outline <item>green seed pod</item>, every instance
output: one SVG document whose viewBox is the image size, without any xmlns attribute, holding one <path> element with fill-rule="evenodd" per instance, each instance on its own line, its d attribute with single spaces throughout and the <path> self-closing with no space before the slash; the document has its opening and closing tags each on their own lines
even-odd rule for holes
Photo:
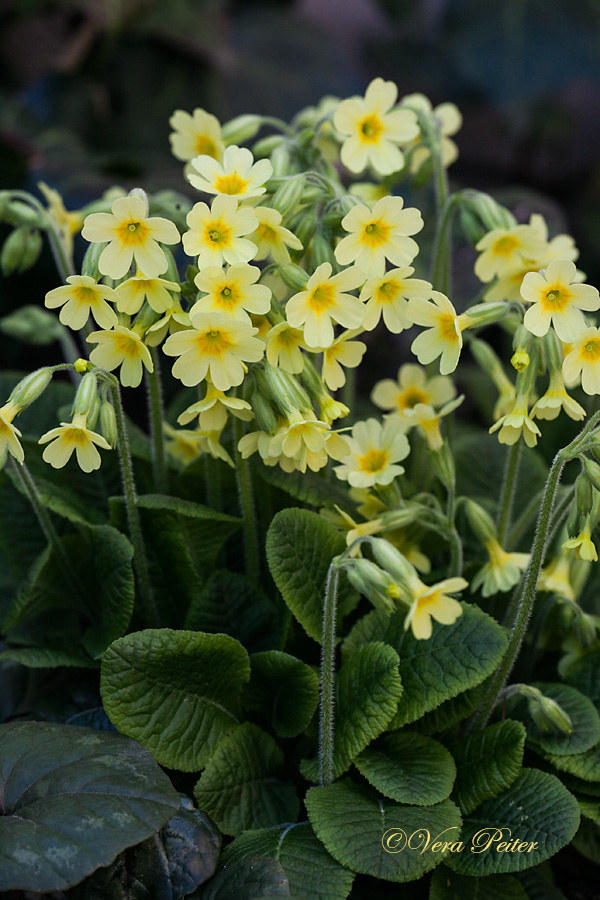
<svg viewBox="0 0 600 900">
<path fill-rule="evenodd" d="M 397 607 L 393 596 L 394 588 L 389 577 L 376 565 L 368 560 L 359 558 L 354 560 L 344 569 L 350 583 L 376 607 L 384 610 L 389 613 L 394 612 Z"/>
<path fill-rule="evenodd" d="M 291 215 L 297 207 L 302 197 L 304 186 L 304 175 L 289 176 L 274 193 L 269 204 L 274 209 L 280 212 L 283 217 Z"/>
<path fill-rule="evenodd" d="M 226 145 L 239 145 L 253 138 L 259 130 L 262 124 L 262 117 L 252 114 L 244 114 L 236 117 L 223 125 L 221 131 L 221 136 Z"/>
<path fill-rule="evenodd" d="M 593 490 L 591 482 L 589 481 L 584 471 L 576 478 L 576 503 L 577 509 L 580 515 L 586 517 L 590 512 L 592 507 L 593 495 Z"/>
<path fill-rule="evenodd" d="M 309 277 L 307 272 L 299 266 L 293 263 L 288 263 L 279 267 L 279 274 L 281 278 L 288 287 L 294 290 L 299 291 L 305 290 Z"/>
<path fill-rule="evenodd" d="M 539 698 L 535 696 L 528 697 L 528 704 L 529 712 L 531 716 L 540 730 L 546 733 L 571 734 L 572 730 L 572 722 L 570 717 L 557 702 L 550 698 L 540 694 Z"/>
<path fill-rule="evenodd" d="M 0 254 L 0 268 L 5 276 L 16 273 L 22 273 L 31 268 L 36 263 L 42 248 L 42 239 L 39 231 L 23 226 L 15 229 L 5 241 Z"/>
<path fill-rule="evenodd" d="M 52 370 L 48 368 L 41 368 L 28 375 L 19 382 L 10 394 L 9 401 L 19 407 L 19 412 L 21 412 L 37 400 L 47 387 L 52 378 Z"/>
<path fill-rule="evenodd" d="M 112 404 L 107 401 L 103 401 L 100 407 L 100 423 L 101 433 L 112 447 L 116 447 L 117 437 L 117 432 L 116 415 Z"/>
<path fill-rule="evenodd" d="M 379 566 L 386 572 L 396 581 L 407 583 L 416 575 L 416 571 L 411 564 L 396 547 L 384 538 L 373 538 L 370 545 L 374 557 Z"/>
<path fill-rule="evenodd" d="M 71 412 L 71 415 L 82 415 L 89 416 L 98 396 L 96 376 L 94 372 L 88 372 L 83 377 L 76 393 Z"/>
</svg>

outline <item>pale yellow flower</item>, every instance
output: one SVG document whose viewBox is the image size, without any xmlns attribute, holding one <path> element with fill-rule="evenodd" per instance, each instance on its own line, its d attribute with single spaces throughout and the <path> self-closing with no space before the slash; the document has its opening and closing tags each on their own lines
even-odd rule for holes
<svg viewBox="0 0 600 900">
<path fill-rule="evenodd" d="M 569 260 L 552 260 L 544 271 L 526 273 L 521 286 L 521 295 L 524 300 L 533 304 L 526 312 L 523 320 L 525 327 L 535 335 L 540 337 L 546 334 L 552 324 L 559 338 L 564 342 L 572 341 L 579 336 L 586 326 L 585 320 L 581 310 L 592 311 L 600 308 L 600 295 L 597 289 L 590 285 L 575 282 L 577 270 L 573 262 Z"/>
<path fill-rule="evenodd" d="M 343 100 L 336 109 L 333 119 L 334 126 L 345 138 L 341 148 L 341 161 L 353 173 L 362 172 L 369 164 L 381 177 L 402 169 L 405 159 L 398 145 L 413 140 L 419 133 L 416 114 L 410 110 L 391 110 L 397 99 L 397 86 L 393 83 L 376 77 L 369 85 L 364 98 L 358 97 Z"/>
<path fill-rule="evenodd" d="M 255 163 L 252 151 L 232 145 L 225 148 L 222 163 L 210 155 L 200 155 L 191 160 L 191 166 L 195 171 L 187 176 L 193 186 L 204 193 L 228 195 L 240 200 L 258 197 L 266 192 L 265 184 L 274 172 L 270 160 L 262 159 Z"/>
<path fill-rule="evenodd" d="M 158 242 L 169 244 L 178 243 L 180 239 L 179 232 L 173 223 L 163 217 L 148 217 L 146 204 L 140 197 L 129 195 L 115 200 L 112 205 L 112 213 L 94 213 L 86 217 L 82 232 L 83 237 L 89 242 L 109 242 L 101 254 L 98 263 L 98 267 L 101 273 L 115 279 L 122 278 L 128 271 L 134 259 L 138 268 L 148 277 L 156 277 L 165 272 L 168 266 L 167 257 Z"/>
<path fill-rule="evenodd" d="M 181 288 L 178 283 L 159 278 L 149 278 L 137 271 L 136 275 L 119 284 L 115 290 L 117 297 L 117 309 L 121 312 L 130 315 L 134 315 L 139 311 L 146 300 L 154 311 L 158 313 L 165 313 L 173 304 L 172 292 L 179 293 Z"/>
<path fill-rule="evenodd" d="M 292 327 L 297 328 L 304 326 L 304 338 L 308 348 L 323 349 L 328 347 L 333 343 L 334 335 L 332 320 L 346 328 L 360 328 L 365 314 L 364 304 L 357 298 L 345 292 L 361 286 L 365 279 L 364 275 L 358 267 L 353 266 L 332 276 L 332 265 L 326 261 L 320 265 L 309 279 L 305 290 L 294 295 L 287 301 L 286 312 L 287 320 Z"/>
<path fill-rule="evenodd" d="M 282 219 L 281 213 L 277 210 L 267 207 L 255 206 L 253 210 L 259 223 L 255 231 L 248 235 L 249 240 L 256 244 L 257 248 L 256 259 L 261 260 L 266 258 L 270 255 L 273 261 L 282 265 L 290 262 L 290 254 L 288 248 L 295 250 L 302 250 L 303 246 L 299 239 L 288 229 L 281 225 Z"/>
<path fill-rule="evenodd" d="M 241 320 L 251 324 L 250 313 L 265 314 L 271 309 L 271 290 L 265 285 L 256 283 L 261 275 L 260 268 L 241 262 L 224 270 L 216 265 L 202 269 L 194 278 L 194 283 L 204 295 L 198 299 L 190 311 L 190 315 L 199 312 L 207 313 L 218 312 L 225 316 Z"/>
<path fill-rule="evenodd" d="M 392 269 L 381 276 L 369 279 L 364 285 L 359 298 L 366 303 L 366 313 L 362 328 L 368 331 L 373 330 L 378 324 L 382 315 L 386 328 L 391 332 L 397 334 L 410 327 L 413 323 L 407 313 L 408 301 L 413 298 L 427 299 L 431 296 L 432 286 L 428 281 L 410 278 L 415 268 L 407 266 Z"/>
<path fill-rule="evenodd" d="M 85 415 L 75 415 L 71 423 L 62 422 L 60 426 L 49 431 L 40 438 L 39 444 L 51 442 L 45 449 L 42 458 L 54 468 L 62 468 L 69 460 L 75 450 L 78 465 L 85 472 L 90 472 L 99 468 L 101 464 L 101 458 L 96 446 L 106 449 L 111 449 L 106 439 L 87 427 Z"/>
<path fill-rule="evenodd" d="M 414 637 L 418 640 L 429 639 L 432 634 L 432 618 L 444 625 L 452 625 L 462 614 L 462 608 L 459 602 L 449 595 L 465 589 L 469 584 L 464 578 L 458 577 L 449 578 L 430 586 L 426 585 L 415 575 L 409 585 L 413 600 L 404 622 L 404 631 L 411 627 Z"/>
<path fill-rule="evenodd" d="M 184 250 L 187 255 L 198 258 L 198 266 L 200 270 L 210 266 L 219 266 L 225 263 L 232 265 L 247 262 L 255 256 L 257 251 L 256 245 L 243 237 L 255 231 L 258 226 L 258 220 L 252 208 L 239 208 L 236 198 L 225 195 L 217 195 L 210 208 L 204 203 L 196 203 L 188 214 L 186 220 L 190 230 L 184 233 L 182 238 Z"/>
<path fill-rule="evenodd" d="M 348 514 L 336 504 L 335 508 L 338 512 L 336 513 L 328 509 L 323 509 L 319 510 L 320 515 L 335 526 L 343 528 L 346 532 L 346 545 L 349 547 L 360 537 L 377 534 L 381 532 L 385 527 L 381 519 L 377 519 L 358 523 Z M 360 545 L 357 545 L 348 553 L 351 558 L 362 555 Z"/>
<path fill-rule="evenodd" d="M 490 231 L 477 243 L 476 248 L 481 253 L 475 264 L 475 273 L 480 280 L 485 283 L 490 281 L 496 276 L 501 276 L 525 264 L 525 260 L 535 260 L 543 255 L 546 245 L 539 235 L 539 231 L 531 225 L 522 224 L 507 228 L 497 228 Z"/>
<path fill-rule="evenodd" d="M 405 266 L 410 264 L 419 251 L 418 244 L 409 236 L 420 231 L 424 225 L 420 211 L 415 208 L 403 208 L 404 203 L 403 198 L 388 196 L 378 201 L 372 210 L 367 206 L 355 205 L 342 220 L 342 226 L 349 234 L 341 240 L 335 249 L 335 257 L 340 265 L 348 265 L 354 263 L 361 268 L 368 278 L 384 275 L 387 259 L 395 266 Z"/>
<path fill-rule="evenodd" d="M 119 320 L 114 310 L 107 301 L 116 302 L 118 297 L 115 291 L 106 285 L 97 283 L 91 276 L 75 275 L 66 277 L 68 284 L 54 289 L 48 292 L 45 297 L 45 306 L 51 309 L 62 307 L 59 316 L 61 323 L 75 330 L 81 330 L 88 322 L 90 311 L 99 327 L 111 329 Z"/>
<path fill-rule="evenodd" d="M 211 383 L 207 381 L 207 390 L 204 398 L 188 407 L 178 418 L 178 424 L 185 425 L 198 416 L 200 429 L 204 431 L 222 431 L 227 421 L 228 411 L 243 421 L 250 421 L 254 415 L 250 403 L 240 398 L 226 396 L 223 392 L 219 390 Z"/>
<path fill-rule="evenodd" d="M 429 451 L 437 451 L 441 449 L 443 442 L 440 427 L 441 419 L 457 408 L 464 399 L 464 394 L 446 403 L 437 413 L 433 407 L 427 404 L 417 403 L 411 409 L 406 409 L 403 415 L 399 418 L 399 422 L 404 429 L 418 426 L 425 436 Z"/>
<path fill-rule="evenodd" d="M 433 109 L 431 102 L 424 94 L 416 93 L 402 97 L 402 105 L 433 116 L 437 123 L 440 135 L 440 146 L 442 163 L 446 168 L 458 158 L 458 149 L 451 137 L 459 131 L 462 125 L 462 116 L 455 104 L 447 102 L 440 104 Z M 414 175 L 430 157 L 430 149 L 421 143 L 415 142 L 405 148 L 412 151 L 410 158 L 410 170 Z"/>
<path fill-rule="evenodd" d="M 504 550 L 496 539 L 492 538 L 484 543 L 490 560 L 481 568 L 473 580 L 471 585 L 473 592 L 482 585 L 482 596 L 487 597 L 500 592 L 506 592 L 518 582 L 522 573 L 529 563 L 530 554 L 524 553 L 508 552 Z"/>
<path fill-rule="evenodd" d="M 191 317 L 192 328 L 172 334 L 162 347 L 166 355 L 179 357 L 173 365 L 172 374 L 187 386 L 197 385 L 208 375 L 216 388 L 224 392 L 242 383 L 247 369 L 243 362 L 258 362 L 264 354 L 264 343 L 253 336 L 258 332 L 250 324 L 233 318 L 227 318 L 220 313 L 194 313 Z"/>
<path fill-rule="evenodd" d="M 541 433 L 538 427 L 528 413 L 528 407 L 527 398 L 517 397 L 511 412 L 499 418 L 489 430 L 490 434 L 499 430 L 498 439 L 500 443 L 511 445 L 517 442 L 523 434 L 527 447 L 534 447 Z"/>
<path fill-rule="evenodd" d="M 18 438 L 22 436 L 20 431 L 11 423 L 19 411 L 19 407 L 9 401 L 0 408 L 0 468 L 4 463 L 8 451 L 21 465 L 24 461 L 24 452 Z"/>
<path fill-rule="evenodd" d="M 124 326 L 118 325 L 113 329 L 93 332 L 87 338 L 87 342 L 99 344 L 90 354 L 90 361 L 108 371 L 121 367 L 119 377 L 120 381 L 123 386 L 137 387 L 142 382 L 143 366 L 151 373 L 154 368 L 150 352 L 138 333 Z"/>
<path fill-rule="evenodd" d="M 204 452 L 206 441 L 204 433 L 199 430 L 175 429 L 166 422 L 162 424 L 167 439 L 165 443 L 165 448 L 170 456 L 182 463 L 184 465 L 188 465 L 202 455 Z"/>
<path fill-rule="evenodd" d="M 351 486 L 365 488 L 377 485 L 387 485 L 406 470 L 397 464 L 408 456 L 410 448 L 406 435 L 396 422 L 390 419 L 383 424 L 372 418 L 355 424 L 352 430 L 352 436 L 346 438 L 350 448 L 350 453 L 342 459 L 342 465 L 335 467 L 335 473 L 340 480 L 348 481 Z"/>
<path fill-rule="evenodd" d="M 148 328 L 144 339 L 147 346 L 153 347 L 159 345 L 168 334 L 172 334 L 190 327 L 190 322 L 189 315 L 183 311 L 179 303 L 174 301 L 172 305 L 165 311 L 163 316 L 156 322 Z"/>
<path fill-rule="evenodd" d="M 577 536 L 564 542 L 562 545 L 563 551 L 574 550 L 575 558 L 591 561 L 598 562 L 598 556 L 596 548 L 591 538 L 591 531 L 589 521 L 587 521 Z"/>
<path fill-rule="evenodd" d="M 446 376 L 434 376 L 428 380 L 425 369 L 416 364 L 405 364 L 398 369 L 397 380 L 385 379 L 376 384 L 371 395 L 371 401 L 380 408 L 405 417 L 416 404 L 424 404 L 435 408 L 443 405 L 456 396 L 456 389 L 450 378 Z"/>
<path fill-rule="evenodd" d="M 581 376 L 583 390 L 589 395 L 600 394 L 600 329 L 591 327 L 584 330 L 572 343 L 572 348 L 565 358 L 563 364 L 562 371 L 566 382 L 572 384 Z"/>
<path fill-rule="evenodd" d="M 266 354 L 268 362 L 273 366 L 278 367 L 291 374 L 299 374 L 304 369 L 304 357 L 301 351 L 306 348 L 303 332 L 290 326 L 287 322 L 281 322 L 269 330 L 266 336 Z"/>
<path fill-rule="evenodd" d="M 47 203 L 48 214 L 58 228 L 62 242 L 69 258 L 71 258 L 73 253 L 73 237 L 81 230 L 83 223 L 83 215 L 78 211 L 68 211 L 65 207 L 62 197 L 59 192 L 51 188 L 43 182 L 39 182 L 38 187 L 43 195 Z"/>
<path fill-rule="evenodd" d="M 426 330 L 417 336 L 411 345 L 411 349 L 421 364 L 427 365 L 440 356 L 440 373 L 445 376 L 456 370 L 463 342 L 461 329 L 469 321 L 465 315 L 459 316 L 448 298 L 439 291 L 431 291 L 432 301 L 414 297 L 408 302 L 407 313 L 409 317 L 415 324 L 426 327 Z"/>
<path fill-rule="evenodd" d="M 215 159 L 221 159 L 225 149 L 221 134 L 221 127 L 218 118 L 199 108 L 194 110 L 192 115 L 179 109 L 171 116 L 169 123 L 175 131 L 169 136 L 173 156 L 182 161 L 188 161 L 199 155 L 206 155 Z"/>
<path fill-rule="evenodd" d="M 576 599 L 575 592 L 571 580 L 571 565 L 572 559 L 569 554 L 564 552 L 559 556 L 554 557 L 550 562 L 540 573 L 537 585 L 537 591 L 544 591 L 557 594 L 574 603 Z"/>
<path fill-rule="evenodd" d="M 531 417 L 546 420 L 552 420 L 558 417 L 561 409 L 565 411 L 569 417 L 580 422 L 586 415 L 586 411 L 578 402 L 568 395 L 564 383 L 561 370 L 557 369 L 551 373 L 549 386 L 544 395 L 537 400 L 531 411 Z"/>
<path fill-rule="evenodd" d="M 329 431 L 331 426 L 324 422 L 317 420 L 315 414 L 307 410 L 301 411 L 297 410 L 288 414 L 286 424 L 278 429 L 271 442 L 269 455 L 273 456 L 281 453 L 288 458 L 296 460 L 301 470 L 305 470 L 307 463 L 311 469 L 316 470 L 324 465 L 326 461 L 326 453 L 325 448 L 326 438 L 324 432 Z M 313 468 L 312 461 L 317 468 Z"/>
<path fill-rule="evenodd" d="M 323 353 L 322 378 L 324 382 L 330 390 L 334 391 L 346 384 L 346 376 L 343 367 L 350 368 L 355 368 L 359 366 L 366 351 L 367 347 L 362 341 L 353 340 L 354 335 L 362 332 L 358 331 L 345 332 L 335 339 L 331 346 L 325 349 Z"/>
</svg>

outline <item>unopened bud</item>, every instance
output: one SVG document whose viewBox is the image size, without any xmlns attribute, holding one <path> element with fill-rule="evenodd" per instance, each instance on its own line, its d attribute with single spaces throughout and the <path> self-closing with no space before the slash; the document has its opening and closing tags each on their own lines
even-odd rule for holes
<svg viewBox="0 0 600 900">
<path fill-rule="evenodd" d="M 111 447 L 115 447 L 117 440 L 117 427 L 115 411 L 111 403 L 107 401 L 103 401 L 100 407 L 100 424 L 101 432 Z"/>
<path fill-rule="evenodd" d="M 309 246 L 310 257 L 313 268 L 315 269 L 320 265 L 326 262 L 330 264 L 334 272 L 339 268 L 330 242 L 325 237 L 321 231 L 317 230 Z"/>
<path fill-rule="evenodd" d="M 8 214 L 7 219 L 15 224 L 19 225 L 40 226 L 41 224 L 39 211 L 27 203 L 17 200 L 15 200 L 8 203 L 6 209 Z"/>
<path fill-rule="evenodd" d="M 490 302 L 475 305 L 466 310 L 465 314 L 469 320 L 469 327 L 478 327 L 496 322 L 503 318 L 509 311 L 507 304 L 501 302 L 497 303 Z"/>
<path fill-rule="evenodd" d="M 101 242 L 96 242 L 89 245 L 83 259 L 81 271 L 82 275 L 94 278 L 97 281 L 101 276 L 98 264 L 100 256 L 105 248 L 105 244 Z"/>
<path fill-rule="evenodd" d="M 148 198 L 146 192 L 141 188 L 137 187 L 132 189 L 129 193 L 129 197 L 134 197 L 142 201 L 145 207 L 145 215 L 148 216 L 149 208 Z"/>
<path fill-rule="evenodd" d="M 317 214 L 314 208 L 307 208 L 300 213 L 297 222 L 289 227 L 298 238 L 304 247 L 307 247 L 314 232 L 317 226 Z"/>
<path fill-rule="evenodd" d="M 455 467 L 452 453 L 447 443 L 444 443 L 440 449 L 430 451 L 429 456 L 434 470 L 437 476 L 446 488 L 451 488 L 455 483 Z"/>
<path fill-rule="evenodd" d="M 307 272 L 299 266 L 293 263 L 288 263 L 279 267 L 279 274 L 281 278 L 288 287 L 297 291 L 305 290 L 309 276 Z"/>
<path fill-rule="evenodd" d="M 5 276 L 16 273 L 21 273 L 29 269 L 36 263 L 42 248 L 42 240 L 39 230 L 23 226 L 15 229 L 5 241 L 0 254 L 0 268 Z"/>
<path fill-rule="evenodd" d="M 527 369 L 530 364 L 530 356 L 526 351 L 522 350 L 517 350 L 513 355 L 510 361 L 512 366 L 519 372 L 523 372 Z"/>
<path fill-rule="evenodd" d="M 277 189 L 273 195 L 269 203 L 270 207 L 280 212 L 283 218 L 294 212 L 301 200 L 304 188 L 304 175 L 297 175 L 287 178 Z"/>
<path fill-rule="evenodd" d="M 388 613 L 394 612 L 397 608 L 395 601 L 400 595 L 399 589 L 394 585 L 389 576 L 376 565 L 367 559 L 355 559 L 345 570 L 350 583 L 376 607 L 382 609 Z"/>
<path fill-rule="evenodd" d="M 273 176 L 277 177 L 291 174 L 291 160 L 288 146 L 287 143 L 282 143 L 275 147 L 270 156 L 270 160 L 273 167 Z"/>
<path fill-rule="evenodd" d="M 54 314 L 44 308 L 32 305 L 25 305 L 0 320 L 0 331 L 24 343 L 40 346 L 52 344 L 63 335 L 65 328 Z"/>
<path fill-rule="evenodd" d="M 252 151 L 255 158 L 264 158 L 270 156 L 270 154 L 286 140 L 285 136 L 278 134 L 274 134 L 263 138 L 256 142 L 252 147 Z"/>
<path fill-rule="evenodd" d="M 470 499 L 465 499 L 465 508 L 470 525 L 477 537 L 484 543 L 497 540 L 497 533 L 495 525 L 490 515 L 477 503 Z"/>
<path fill-rule="evenodd" d="M 460 221 L 463 232 L 470 243 L 475 246 L 487 232 L 481 221 L 480 217 L 468 206 L 463 204 L 460 208 Z"/>
<path fill-rule="evenodd" d="M 89 366 L 89 361 L 83 358 L 78 358 L 74 363 L 74 370 L 80 374 L 84 374 L 88 370 Z"/>
<path fill-rule="evenodd" d="M 294 377 L 280 369 L 272 366 L 268 363 L 264 363 L 264 372 L 269 392 L 274 402 L 283 414 L 299 411 L 312 410 L 312 405 L 310 399 L 304 390 Z"/>
<path fill-rule="evenodd" d="M 96 375 L 92 372 L 88 372 L 83 377 L 76 393 L 71 412 L 72 415 L 82 415 L 89 416 L 97 397 L 97 390 Z"/>
<path fill-rule="evenodd" d="M 592 485 L 583 471 L 576 479 L 576 503 L 577 509 L 580 515 L 586 517 L 590 512 L 592 507 L 593 497 L 593 490 Z"/>
<path fill-rule="evenodd" d="M 407 583 L 417 574 L 414 568 L 397 548 L 384 538 L 373 538 L 370 545 L 374 557 L 379 566 L 388 573 L 396 581 Z"/>
<path fill-rule="evenodd" d="M 543 695 L 539 691 L 539 696 L 532 696 L 528 697 L 528 706 L 530 715 L 540 730 L 547 733 L 570 734 L 572 731 L 572 722 L 570 717 L 557 702 L 550 698 Z"/>
<path fill-rule="evenodd" d="M 229 145 L 238 145 L 244 143 L 254 137 L 260 129 L 262 122 L 262 118 L 254 114 L 245 114 L 236 117 L 223 125 L 221 131 L 221 135 L 224 142 Z"/>
<path fill-rule="evenodd" d="M 271 404 L 261 391 L 260 388 L 253 393 L 251 401 L 255 417 L 257 426 L 259 430 L 273 435 L 277 427 L 277 418 Z"/>
<path fill-rule="evenodd" d="M 583 466 L 587 480 L 591 483 L 595 490 L 600 492 L 600 466 L 597 462 L 586 457 L 583 457 Z"/>
<path fill-rule="evenodd" d="M 36 401 L 47 387 L 52 378 L 52 371 L 48 368 L 40 368 L 27 376 L 18 383 L 11 393 L 8 402 L 12 403 L 19 408 L 19 413 Z"/>
<path fill-rule="evenodd" d="M 514 227 L 517 223 L 510 211 L 501 205 L 488 194 L 481 192 L 475 192 L 469 196 L 470 203 L 470 207 L 480 218 L 487 232 L 498 228 L 505 229 Z"/>
</svg>

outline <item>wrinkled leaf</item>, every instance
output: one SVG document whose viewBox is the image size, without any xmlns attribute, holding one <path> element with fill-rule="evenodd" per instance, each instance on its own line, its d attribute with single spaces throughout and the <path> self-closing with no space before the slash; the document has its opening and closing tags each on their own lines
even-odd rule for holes
<svg viewBox="0 0 600 900">
<path fill-rule="evenodd" d="M 471 734 L 464 740 L 457 743 L 453 753 L 457 768 L 457 775 L 453 798 L 465 814 L 471 812 L 483 801 L 494 797 L 506 790 L 515 780 L 521 770 L 526 734 L 524 727 L 520 722 L 506 720 Z"/>
<path fill-rule="evenodd" d="M 307 728 L 315 712 L 319 698 L 319 680 L 314 670 L 298 659 L 280 651 L 273 650 L 251 655 L 251 674 L 250 681 L 244 693 L 243 704 L 246 709 L 262 713 L 272 725 L 276 732 L 283 737 L 295 737 Z"/>
</svg>

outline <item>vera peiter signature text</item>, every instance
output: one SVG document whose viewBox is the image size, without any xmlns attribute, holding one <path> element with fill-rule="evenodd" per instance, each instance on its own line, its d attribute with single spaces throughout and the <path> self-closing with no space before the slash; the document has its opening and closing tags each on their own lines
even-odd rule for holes
<svg viewBox="0 0 600 900">
<path fill-rule="evenodd" d="M 475 833 L 468 844 L 458 839 L 459 827 L 454 826 L 434 835 L 427 829 L 419 829 L 408 835 L 402 828 L 390 828 L 383 834 L 382 841 L 383 848 L 390 853 L 397 853 L 407 850 L 422 854 L 426 852 L 456 853 L 468 850 L 473 853 L 492 851 L 500 853 L 528 853 L 538 848 L 538 842 L 527 841 L 517 837 L 513 837 L 511 829 L 507 827 L 486 827 Z"/>
</svg>

